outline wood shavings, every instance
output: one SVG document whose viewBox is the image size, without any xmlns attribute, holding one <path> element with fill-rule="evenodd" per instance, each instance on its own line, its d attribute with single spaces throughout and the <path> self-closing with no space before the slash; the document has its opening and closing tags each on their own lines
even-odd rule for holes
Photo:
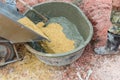
<svg viewBox="0 0 120 80">
<path fill-rule="evenodd" d="M 85 79 L 85 80 L 89 80 L 91 73 L 92 75 L 92 70 L 90 70 L 92 69 L 88 70 L 87 75 Z M 84 80 L 81 76 L 80 72 L 77 72 L 77 77 L 78 75 L 79 80 Z"/>
<path fill-rule="evenodd" d="M 77 76 L 79 77 L 79 80 L 83 80 L 79 72 L 77 72 Z"/>
<path fill-rule="evenodd" d="M 87 74 L 88 73 L 85 80 L 89 80 L 89 78 L 93 71 L 91 70 L 92 69 L 88 70 Z"/>
<path fill-rule="evenodd" d="M 21 52 L 26 54 L 25 55 L 25 56 L 23 60 L 12 64 L 7 65 L 9 66 L 4 67 L 4 69 L 2 70 L 0 70 L 1 74 L 0 75 L 2 74 L 2 76 L 0 76 L 0 80 L 53 80 L 55 74 L 55 70 L 54 72 L 55 68 L 57 71 L 57 68 L 55 67 L 49 66 L 41 62 L 33 55 L 26 50 L 24 46 L 21 46 L 22 49 Z M 1 72 L 2 71 L 4 72 Z"/>
</svg>

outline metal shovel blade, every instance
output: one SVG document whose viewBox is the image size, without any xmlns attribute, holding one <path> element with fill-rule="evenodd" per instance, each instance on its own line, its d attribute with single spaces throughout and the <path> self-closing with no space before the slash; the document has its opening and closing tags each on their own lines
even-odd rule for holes
<svg viewBox="0 0 120 80">
<path fill-rule="evenodd" d="M 8 40 L 12 43 L 28 42 L 35 41 L 43 40 L 43 39 L 47 40 L 48 39 L 44 37 L 32 30 L 28 28 L 17 22 L 17 20 L 25 16 L 21 15 L 23 14 L 20 14 L 14 9 L 10 6 L 0 2 L 0 37 L 2 37 Z"/>
<path fill-rule="evenodd" d="M 16 22 L 15 22 L 12 20 L 8 18 L 2 14 L 0 14 L 0 36 L 8 40 L 13 43 L 28 42 L 34 41 L 38 41 L 44 39 L 45 39 L 45 38 L 33 31 L 23 26 Z"/>
</svg>

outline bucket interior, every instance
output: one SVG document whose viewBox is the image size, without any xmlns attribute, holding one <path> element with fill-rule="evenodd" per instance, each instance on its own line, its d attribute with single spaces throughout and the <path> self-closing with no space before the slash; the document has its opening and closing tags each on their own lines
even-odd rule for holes
<svg viewBox="0 0 120 80">
<path fill-rule="evenodd" d="M 75 40 L 77 40 L 76 45 L 77 43 L 75 50 L 74 48 L 73 52 L 77 50 L 79 50 L 83 48 L 88 44 L 91 39 L 93 32 L 92 26 L 91 25 L 86 17 L 80 9 L 74 5 L 69 3 L 59 2 L 50 2 L 46 3 L 42 3 L 34 6 L 33 8 L 35 9 L 39 12 L 45 16 L 49 19 L 53 18 L 54 17 L 64 17 L 74 24 L 76 27 L 76 31 L 75 29 L 71 29 L 71 32 L 76 34 L 76 32 L 78 32 L 77 34 L 79 35 L 72 35 L 75 36 Z M 39 17 L 32 11 L 29 10 L 24 14 L 28 17 L 35 23 L 39 23 L 37 22 L 43 21 L 43 19 Z M 44 48 L 43 50 L 40 45 L 39 45 L 35 42 L 33 43 L 29 43 L 30 46 L 39 51 L 40 51 L 44 52 Z M 67 35 L 68 33 L 66 31 L 62 31 Z M 71 36 L 67 36 L 67 37 L 71 39 Z M 55 22 L 55 20 L 52 21 Z M 70 28 L 72 28 L 71 26 Z"/>
</svg>

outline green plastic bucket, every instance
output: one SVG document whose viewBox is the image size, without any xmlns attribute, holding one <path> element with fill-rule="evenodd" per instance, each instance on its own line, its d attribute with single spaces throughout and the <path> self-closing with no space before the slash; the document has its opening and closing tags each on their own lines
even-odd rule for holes
<svg viewBox="0 0 120 80">
<path fill-rule="evenodd" d="M 47 2 L 45 3 L 41 3 L 34 6 L 32 7 L 35 9 L 44 15 L 44 16 L 49 17 L 61 17 L 61 16 L 66 18 L 74 24 L 75 24 L 79 33 L 80 33 L 84 40 L 84 42 L 83 42 L 77 47 L 73 50 L 65 53 L 57 54 L 49 54 L 49 53 L 47 54 L 43 52 L 37 51 L 39 50 L 34 49 L 29 45 L 27 43 L 26 47 L 29 51 L 36 55 L 36 57 L 42 61 L 43 62 L 49 65 L 57 66 L 61 66 L 70 64 L 77 60 L 82 54 L 86 45 L 89 43 L 92 37 L 93 33 L 93 27 L 87 18 L 81 10 L 76 6 L 74 4 L 62 2 Z M 24 14 L 28 17 L 35 23 L 36 23 L 42 20 L 42 19 L 39 18 L 35 16 L 35 13 L 29 10 Z"/>
</svg>

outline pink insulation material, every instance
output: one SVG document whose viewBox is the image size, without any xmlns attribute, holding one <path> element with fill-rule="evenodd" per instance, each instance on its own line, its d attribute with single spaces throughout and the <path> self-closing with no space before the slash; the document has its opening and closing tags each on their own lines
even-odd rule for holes
<svg viewBox="0 0 120 80">
<path fill-rule="evenodd" d="M 92 23 L 94 28 L 94 30 L 93 43 L 95 43 L 94 47 L 95 46 L 96 47 L 105 45 L 107 37 L 107 32 L 108 28 L 112 26 L 111 21 L 110 23 L 110 18 L 112 7 L 112 0 L 83 0 L 82 5 L 80 5 L 81 8 L 86 15 Z"/>
</svg>

